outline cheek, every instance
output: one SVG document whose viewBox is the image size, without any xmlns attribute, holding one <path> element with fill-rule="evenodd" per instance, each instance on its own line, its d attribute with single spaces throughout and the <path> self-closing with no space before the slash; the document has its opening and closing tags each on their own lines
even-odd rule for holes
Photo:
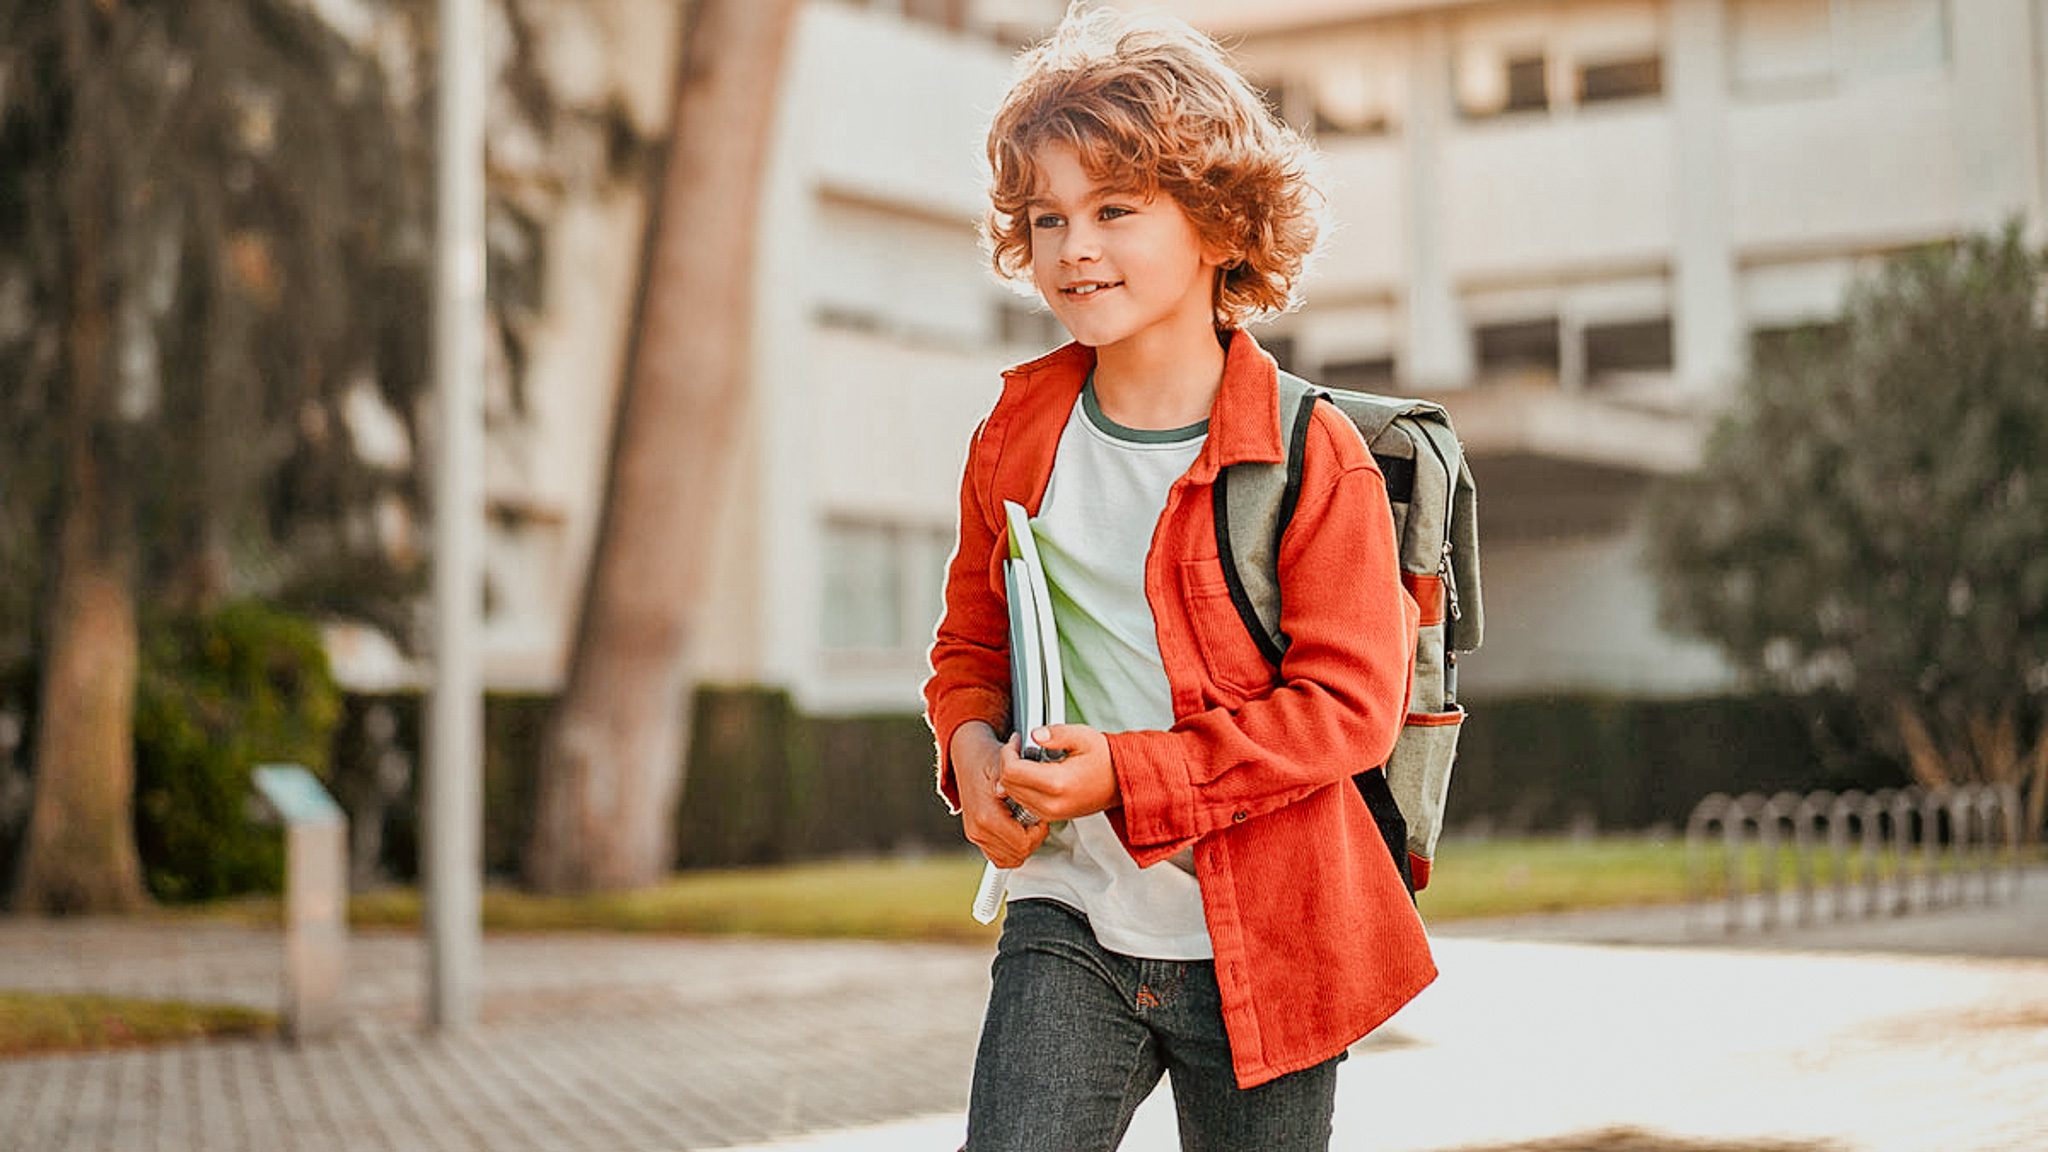
<svg viewBox="0 0 2048 1152">
<path fill-rule="evenodd" d="M 1055 273 L 1058 266 L 1058 256 L 1052 245 L 1042 241 L 1035 240 L 1027 251 L 1030 258 L 1029 272 L 1032 282 L 1042 291 L 1047 291 L 1056 281 Z"/>
</svg>

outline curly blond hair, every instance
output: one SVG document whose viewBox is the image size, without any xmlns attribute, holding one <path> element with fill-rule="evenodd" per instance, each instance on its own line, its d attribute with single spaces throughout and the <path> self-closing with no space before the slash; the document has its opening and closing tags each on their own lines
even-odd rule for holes
<svg viewBox="0 0 2048 1152">
<path fill-rule="evenodd" d="M 1034 154 L 1049 144 L 1072 145 L 1091 178 L 1117 190 L 1143 195 L 1166 193 L 1182 208 L 1205 243 L 1230 256 L 1218 277 L 1213 320 L 1222 329 L 1287 310 L 1321 232 L 1324 198 L 1316 178 L 1317 156 L 1303 137 L 1275 117 L 1219 44 L 1175 18 L 1125 15 L 1107 9 L 1085 10 L 1077 3 L 1050 38 L 1020 55 L 1015 82 L 996 113 L 987 138 L 991 207 L 984 220 L 985 242 L 998 275 L 1028 283 L 1031 269 L 1030 221 L 1026 210 L 1042 179 Z"/>
</svg>

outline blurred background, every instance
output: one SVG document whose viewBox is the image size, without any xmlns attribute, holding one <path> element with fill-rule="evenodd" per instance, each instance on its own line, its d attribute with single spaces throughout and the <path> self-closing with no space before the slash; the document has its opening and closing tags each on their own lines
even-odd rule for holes
<svg viewBox="0 0 2048 1152">
<path fill-rule="evenodd" d="M 2031 0 L 1186 0 L 1156 5 L 1223 36 L 1280 113 L 1318 141 L 1328 165 L 1332 229 L 1301 306 L 1256 330 L 1286 367 L 1328 385 L 1432 396 L 1450 407 L 1478 481 L 1488 632 L 1460 678 L 1470 715 L 1449 810 L 1453 834 L 1671 829 L 1705 793 L 1994 780 L 2029 789 L 2033 831 L 2048 770 L 2048 554 L 2038 249 L 2048 221 L 2048 4 Z M 709 0 L 494 0 L 483 53 L 490 63 L 485 868 L 547 888 L 644 881 L 673 868 L 958 848 L 958 828 L 934 796 L 919 698 L 968 439 L 1007 367 L 1063 339 L 1047 312 L 993 277 L 978 246 L 983 132 L 1019 49 L 1059 21 L 1063 0 L 800 0 L 783 35 L 732 47 L 768 96 L 720 122 L 763 147 L 758 177 L 732 169 L 756 216 L 726 283 L 746 298 L 742 329 L 665 280 L 666 252 L 710 243 L 673 189 L 722 155 L 717 141 L 677 133 Z M 281 758 L 311 765 L 349 810 L 359 887 L 416 876 L 431 462 L 432 4 L 399 0 L 194 0 L 186 4 L 0 2 L 0 886 L 26 907 L 81 911 L 274 887 L 276 839 L 245 830 L 249 767 Z M 636 673 L 676 716 L 651 770 L 576 751 L 558 703 L 601 610 L 586 575 L 611 548 L 669 608 L 636 629 L 659 652 Z M 608 774 L 649 776 L 636 814 L 657 850 L 634 869 L 534 868 L 544 807 Z M 628 396 L 679 365 L 652 352 L 719 345 L 743 367 L 707 380 L 726 406 L 715 436 L 618 419 Z M 659 516 L 605 528 L 615 473 L 688 457 L 710 479 Z M 2022 284 L 2018 320 L 1897 319 L 1938 280 L 1967 303 Z M 1813 444 L 1896 446 L 1836 512 L 1812 494 L 1855 470 Z M 1869 394 L 1913 348 L 1944 353 Z M 1991 410 L 1990 429 L 1953 431 L 1940 414 Z M 1961 273 L 1900 281 L 1915 260 Z M 1906 427 L 1880 436 L 1854 403 Z M 1979 364 L 2003 332 L 2018 352 Z"/>
</svg>

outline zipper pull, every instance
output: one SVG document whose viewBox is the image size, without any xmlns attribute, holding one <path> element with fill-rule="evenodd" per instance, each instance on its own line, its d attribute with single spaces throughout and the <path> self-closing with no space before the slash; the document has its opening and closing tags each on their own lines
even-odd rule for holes
<svg viewBox="0 0 2048 1152">
<path fill-rule="evenodd" d="M 1461 609 L 1458 597 L 1451 558 L 1452 554 L 1452 543 L 1446 539 L 1443 546 L 1438 575 L 1442 580 L 1449 619 L 1454 622 L 1461 619 Z"/>
</svg>

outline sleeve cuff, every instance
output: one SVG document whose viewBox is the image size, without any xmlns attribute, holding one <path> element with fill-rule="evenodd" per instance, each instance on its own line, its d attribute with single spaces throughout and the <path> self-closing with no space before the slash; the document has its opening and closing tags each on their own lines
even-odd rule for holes
<svg viewBox="0 0 2048 1152">
<path fill-rule="evenodd" d="M 1122 804 L 1113 812 L 1115 824 L 1133 856 L 1142 864 L 1154 857 L 1168 858 L 1193 839 L 1192 791 L 1185 774 L 1170 755 L 1172 740 L 1163 733 L 1124 732 L 1107 734 L 1118 781 Z"/>
</svg>

